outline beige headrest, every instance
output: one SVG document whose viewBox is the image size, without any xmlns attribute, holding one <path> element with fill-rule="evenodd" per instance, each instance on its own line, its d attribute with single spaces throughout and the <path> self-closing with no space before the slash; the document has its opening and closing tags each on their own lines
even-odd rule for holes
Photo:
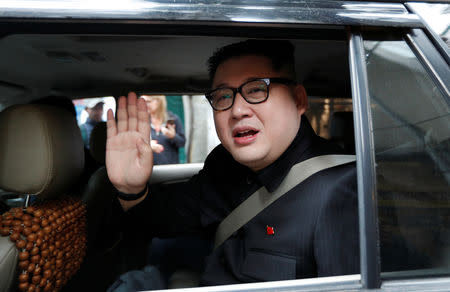
<svg viewBox="0 0 450 292">
<path fill-rule="evenodd" d="M 34 194 L 44 198 L 60 195 L 80 176 L 84 166 L 84 149 L 80 131 L 74 117 L 66 110 L 47 105 L 27 104 L 13 106 L 0 113 L 0 188 L 6 190 L 24 194 Z"/>
<path fill-rule="evenodd" d="M 106 147 L 107 135 L 107 129 L 106 122 L 98 122 L 94 127 L 90 135 L 89 144 L 89 149 L 90 153 L 97 162 L 101 164 L 105 164 Z"/>
</svg>

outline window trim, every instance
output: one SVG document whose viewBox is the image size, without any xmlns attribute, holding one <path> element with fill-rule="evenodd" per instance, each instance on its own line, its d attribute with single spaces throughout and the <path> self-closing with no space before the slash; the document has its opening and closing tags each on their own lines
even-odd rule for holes
<svg viewBox="0 0 450 292">
<path fill-rule="evenodd" d="M 450 49 L 442 39 L 431 28 L 426 21 L 422 18 L 418 12 L 416 7 L 414 7 L 414 3 L 410 2 L 406 3 L 405 4 L 406 8 L 410 11 L 418 16 L 421 20 L 425 28 L 425 33 L 429 36 L 431 41 L 445 60 L 450 67 Z"/>
<path fill-rule="evenodd" d="M 245 24 L 252 23 L 316 24 L 325 25 L 361 25 L 399 27 L 424 27 L 418 15 L 409 13 L 402 3 L 376 3 L 347 1 L 307 0 L 294 2 L 273 0 L 248 0 L 236 1 L 220 0 L 209 3 L 201 0 L 181 1 L 176 4 L 161 0 L 150 1 L 146 0 L 135 1 L 134 5 L 113 5 L 106 8 L 95 1 L 86 5 L 85 1 L 78 0 L 70 1 L 40 1 L 39 7 L 31 0 L 24 0 L 17 4 L 12 0 L 0 6 L 2 13 L 2 18 L 30 18 L 35 21 L 56 19 L 68 21 L 91 20 L 97 19 L 106 21 L 117 20 L 127 20 L 127 22 L 155 21 L 159 22 L 176 21 L 196 21 L 200 23 L 218 22 L 239 23 Z"/>
<path fill-rule="evenodd" d="M 353 106 L 353 112 L 355 136 L 355 146 L 357 161 L 358 200 L 359 218 L 360 246 L 360 269 L 362 285 L 364 289 L 374 289 L 381 287 L 380 273 L 381 269 L 380 264 L 380 256 L 378 226 L 378 214 L 375 164 L 373 132 L 368 86 L 368 82 L 365 58 L 365 51 L 363 45 L 363 40 L 360 32 L 354 32 L 350 34 L 349 47 L 349 57 Z"/>
<path fill-rule="evenodd" d="M 444 66 L 445 63 L 442 57 L 421 29 L 413 29 L 410 33 L 406 33 L 405 40 L 431 78 L 442 93 L 447 99 L 450 103 L 450 88 L 446 85 L 450 84 L 450 70 L 449 66 Z"/>
</svg>

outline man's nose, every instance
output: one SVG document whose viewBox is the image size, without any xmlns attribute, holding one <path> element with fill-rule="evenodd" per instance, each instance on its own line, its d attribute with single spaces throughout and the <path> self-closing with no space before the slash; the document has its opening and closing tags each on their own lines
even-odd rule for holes
<svg viewBox="0 0 450 292">
<path fill-rule="evenodd" d="M 236 94 L 234 103 L 231 109 L 233 118 L 240 118 L 244 117 L 249 116 L 252 114 L 251 105 L 244 99 L 242 95 L 238 92 Z"/>
</svg>

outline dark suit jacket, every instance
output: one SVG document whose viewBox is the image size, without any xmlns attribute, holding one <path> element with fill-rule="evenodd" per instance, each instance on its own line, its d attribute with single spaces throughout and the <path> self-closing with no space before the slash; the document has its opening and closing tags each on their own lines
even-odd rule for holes
<svg viewBox="0 0 450 292">
<path fill-rule="evenodd" d="M 206 266 L 202 280 L 202 285 L 214 285 L 261 281 L 268 281 L 359 273 L 359 243 L 356 174 L 355 165 L 352 163 L 319 172 L 304 181 L 264 210 L 238 231 L 206 259 Z M 167 186 L 152 186 L 148 198 L 127 212 L 123 221 L 127 227 L 139 223 L 140 229 L 153 236 L 166 237 L 185 235 L 203 236 L 212 239 L 219 223 L 238 205 L 261 186 L 265 186 L 269 191 L 275 190 L 294 164 L 312 157 L 323 154 L 338 153 L 339 150 L 315 134 L 305 117 L 303 118 L 299 132 L 291 145 L 277 161 L 264 169 L 255 173 L 236 162 L 228 152 L 220 145 L 209 155 L 201 172 L 186 183 Z M 273 228 L 274 234 L 268 234 L 267 227 Z"/>
</svg>

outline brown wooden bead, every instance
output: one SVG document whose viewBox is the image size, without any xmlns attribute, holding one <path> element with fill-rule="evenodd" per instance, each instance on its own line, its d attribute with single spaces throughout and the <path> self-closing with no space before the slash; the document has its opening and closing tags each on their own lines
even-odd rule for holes
<svg viewBox="0 0 450 292">
<path fill-rule="evenodd" d="M 28 292 L 37 292 L 35 291 L 36 289 L 36 288 L 34 284 L 29 284 L 27 291 Z"/>
<path fill-rule="evenodd" d="M 30 262 L 28 261 L 30 260 L 22 260 L 20 261 L 19 261 L 18 265 L 21 270 L 25 270 L 27 269 Z"/>
<path fill-rule="evenodd" d="M 50 233 L 52 230 L 51 226 L 45 226 L 47 227 L 43 227 L 45 228 L 43 229 L 45 234 L 50 234 Z"/>
<path fill-rule="evenodd" d="M 21 239 L 16 242 L 16 247 L 21 250 L 22 249 L 26 247 L 26 243 L 27 243 L 25 240 Z"/>
<path fill-rule="evenodd" d="M 43 219 L 41 223 L 41 226 L 44 227 L 48 226 L 49 225 L 49 221 L 47 219 Z"/>
<path fill-rule="evenodd" d="M 34 242 L 35 241 L 37 237 L 35 233 L 32 233 L 27 236 L 27 240 L 30 242 Z"/>
<path fill-rule="evenodd" d="M 19 254 L 19 260 L 24 261 L 28 259 L 29 257 L 29 252 L 25 251 L 24 251 L 20 253 Z"/>
<path fill-rule="evenodd" d="M 24 213 L 22 217 L 22 220 L 25 221 L 31 221 L 33 217 L 30 215 L 26 213 Z"/>
<path fill-rule="evenodd" d="M 40 257 L 40 255 L 33 255 L 31 258 L 31 262 L 36 264 L 39 263 Z"/>
<path fill-rule="evenodd" d="M 9 213 L 4 214 L 3 217 L 4 220 L 13 220 L 13 218 L 14 218 L 12 214 L 8 212 Z"/>
<path fill-rule="evenodd" d="M 13 218 L 21 219 L 22 219 L 22 218 L 24 214 L 25 213 L 21 210 L 19 210 L 15 212 L 13 216 L 15 217 Z"/>
<path fill-rule="evenodd" d="M 36 265 L 34 270 L 33 273 L 34 275 L 38 275 L 41 274 L 42 270 L 41 266 L 37 265 Z"/>
<path fill-rule="evenodd" d="M 34 275 L 31 280 L 31 282 L 36 285 L 37 285 L 39 284 L 41 280 L 41 276 L 39 275 Z"/>
<path fill-rule="evenodd" d="M 43 258 L 47 258 L 48 257 L 50 253 L 48 249 L 44 249 L 46 250 L 42 250 L 41 253 L 41 254 Z"/>
<path fill-rule="evenodd" d="M 8 227 L 4 227 L 0 229 L 0 235 L 5 236 L 6 236 L 10 234 L 10 229 Z"/>
<path fill-rule="evenodd" d="M 47 282 L 46 286 L 44 287 L 44 291 L 47 292 L 53 291 L 53 286 L 51 282 Z"/>
<path fill-rule="evenodd" d="M 31 251 L 31 250 L 34 246 L 34 243 L 30 241 L 28 241 L 26 246 L 26 250 Z"/>
<path fill-rule="evenodd" d="M 36 231 L 40 230 L 40 226 L 37 224 L 33 224 L 31 228 L 32 232 L 38 232 Z"/>
<path fill-rule="evenodd" d="M 37 244 L 35 245 L 39 247 L 43 244 L 44 240 L 43 239 L 38 237 L 36 240 L 35 244 Z"/>
<path fill-rule="evenodd" d="M 63 262 L 62 259 L 57 259 L 56 262 L 56 268 L 61 268 L 63 266 Z"/>
<path fill-rule="evenodd" d="M 28 207 L 27 207 L 25 211 L 30 214 L 33 214 L 34 210 L 35 212 L 35 207 L 31 206 L 30 206 Z"/>
<path fill-rule="evenodd" d="M 37 231 L 36 236 L 39 238 L 43 239 L 45 235 L 44 231 L 40 229 L 40 230 Z"/>
<path fill-rule="evenodd" d="M 30 235 L 32 232 L 31 227 L 25 227 L 23 231 L 23 235 L 26 236 Z"/>
<path fill-rule="evenodd" d="M 29 274 L 25 272 L 26 273 L 21 273 L 19 276 L 19 281 L 20 283 L 27 282 L 28 282 L 29 276 Z"/>
<path fill-rule="evenodd" d="M 39 209 L 33 212 L 33 214 L 34 216 L 39 218 L 40 217 L 44 215 L 44 212 L 40 209 Z"/>
<path fill-rule="evenodd" d="M 41 278 L 40 282 L 39 283 L 39 287 L 44 288 L 45 287 L 47 283 L 47 279 L 45 278 Z"/>
<path fill-rule="evenodd" d="M 13 226 L 12 229 L 15 233 L 16 232 L 21 233 L 23 231 L 24 227 L 21 225 L 15 225 L 17 226 Z"/>
<path fill-rule="evenodd" d="M 21 282 L 18 286 L 18 289 L 21 291 L 27 291 L 29 284 L 28 282 L 23 282 L 22 284 Z"/>
<path fill-rule="evenodd" d="M 43 273 L 43 277 L 49 279 L 53 274 L 51 270 L 47 269 L 45 269 Z"/>
<path fill-rule="evenodd" d="M 12 220 L 11 225 L 14 226 L 18 226 L 22 225 L 22 221 L 20 220 Z"/>
<path fill-rule="evenodd" d="M 33 273 L 35 269 L 36 265 L 34 263 L 30 263 L 27 269 L 28 274 L 29 273 Z"/>
<path fill-rule="evenodd" d="M 33 247 L 30 253 L 32 255 L 37 255 L 40 251 L 38 247 L 36 246 L 34 247 Z"/>
<path fill-rule="evenodd" d="M 20 233 L 16 232 L 14 232 L 10 235 L 10 239 L 14 242 L 15 242 L 20 239 Z"/>
</svg>

